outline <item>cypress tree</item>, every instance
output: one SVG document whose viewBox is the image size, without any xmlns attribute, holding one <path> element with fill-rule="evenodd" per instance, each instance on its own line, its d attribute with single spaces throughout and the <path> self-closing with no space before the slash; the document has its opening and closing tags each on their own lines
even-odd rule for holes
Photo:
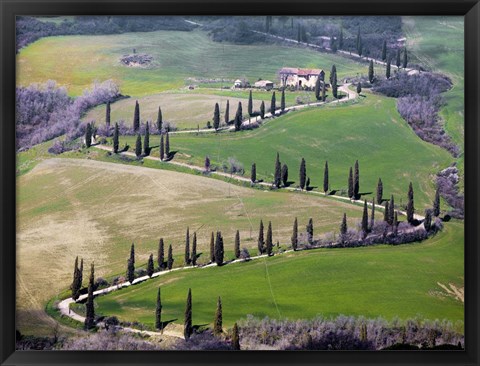
<svg viewBox="0 0 480 366">
<path fill-rule="evenodd" d="M 376 199 L 379 205 L 380 204 L 381 204 L 383 200 L 383 183 L 380 177 L 377 184 L 376 195 Z"/>
<path fill-rule="evenodd" d="M 281 183 L 281 164 L 279 158 L 279 154 L 277 151 L 277 154 L 275 164 L 275 165 L 274 184 L 276 188 L 279 188 Z"/>
<path fill-rule="evenodd" d="M 134 262 L 130 259 L 128 259 L 127 264 L 127 271 L 126 275 L 127 279 L 132 284 L 135 278 L 135 267 Z"/>
<path fill-rule="evenodd" d="M 333 86 L 334 80 L 335 78 L 335 81 L 337 77 L 336 72 L 336 65 L 332 65 L 331 72 L 330 71 L 330 76 L 329 80 L 331 85 Z"/>
<path fill-rule="evenodd" d="M 369 230 L 372 231 L 373 231 L 374 226 L 375 222 L 375 200 L 373 197 L 372 204 L 372 209 L 371 213 L 370 226 Z"/>
<path fill-rule="evenodd" d="M 205 159 L 205 164 L 204 162 L 205 170 L 206 172 L 210 171 L 210 166 L 211 164 L 209 156 L 206 156 Z"/>
<path fill-rule="evenodd" d="M 390 216 L 389 211 L 389 202 L 387 201 L 385 202 L 384 217 L 384 221 L 387 223 L 389 223 Z"/>
<path fill-rule="evenodd" d="M 281 100 L 281 113 L 283 113 L 285 109 L 285 91 L 286 90 L 282 89 Z"/>
<path fill-rule="evenodd" d="M 389 205 L 389 218 L 388 223 L 391 225 L 393 225 L 395 209 L 394 204 L 394 198 L 392 194 L 391 197 Z"/>
<path fill-rule="evenodd" d="M 159 145 L 160 160 L 163 161 L 165 157 L 165 150 L 164 141 L 164 137 L 163 132 L 160 137 L 160 147 Z"/>
<path fill-rule="evenodd" d="M 364 238 L 368 235 L 367 234 L 369 231 L 368 212 L 367 202 L 365 199 L 364 203 L 362 219 L 362 223 L 361 224 L 363 236 Z"/>
<path fill-rule="evenodd" d="M 272 253 L 273 248 L 272 229 L 271 223 L 269 220 L 268 230 L 267 228 L 266 245 L 266 251 L 268 256 L 270 256 L 274 253 Z"/>
<path fill-rule="evenodd" d="M 324 171 L 323 188 L 325 194 L 327 193 L 329 186 L 329 176 L 328 165 L 328 161 L 326 161 L 325 164 Z"/>
<path fill-rule="evenodd" d="M 425 212 L 424 227 L 427 232 L 430 231 L 431 227 L 432 219 L 432 210 L 428 209 L 426 209 Z"/>
<path fill-rule="evenodd" d="M 414 210 L 415 212 L 414 203 L 414 196 L 412 184 L 410 181 L 408 194 L 407 213 L 407 219 L 408 223 L 412 224 L 414 220 Z"/>
<path fill-rule="evenodd" d="M 163 329 L 161 317 L 162 308 L 161 299 L 161 295 L 160 286 L 158 289 L 156 303 L 155 322 L 155 328 L 158 329 L 162 330 Z"/>
<path fill-rule="evenodd" d="M 217 231 L 216 239 L 215 244 L 215 261 L 218 266 L 222 266 L 224 259 L 224 247 L 223 238 L 220 231 Z"/>
<path fill-rule="evenodd" d="M 169 159 L 170 155 L 170 148 L 169 137 L 169 133 L 167 130 L 165 137 L 165 158 L 168 159 Z"/>
<path fill-rule="evenodd" d="M 251 169 L 251 182 L 254 183 L 256 182 L 256 165 L 257 164 L 253 163 Z"/>
<path fill-rule="evenodd" d="M 83 261 L 83 257 L 80 262 L 79 275 L 78 274 L 79 288 L 79 292 L 81 287 L 82 286 L 83 280 L 83 266 L 84 262 Z"/>
<path fill-rule="evenodd" d="M 271 100 L 271 104 L 270 111 L 272 115 L 273 118 L 275 116 L 276 106 L 276 101 L 275 90 L 272 94 Z"/>
<path fill-rule="evenodd" d="M 89 284 L 88 289 L 88 293 L 86 305 L 86 315 L 84 324 L 84 328 L 87 330 L 91 329 L 95 327 L 95 317 L 94 302 L 93 289 L 93 285 Z"/>
<path fill-rule="evenodd" d="M 223 332 L 222 325 L 222 304 L 220 296 L 218 298 L 217 304 L 217 308 L 215 313 L 214 326 L 213 331 L 214 335 L 218 335 L 222 333 Z"/>
<path fill-rule="evenodd" d="M 75 260 L 74 266 L 73 279 L 71 286 L 72 299 L 77 300 L 78 298 L 77 293 L 78 295 L 78 288 L 79 276 L 78 259 L 78 255 Z"/>
<path fill-rule="evenodd" d="M 315 90 L 314 88 L 315 96 L 316 100 L 320 100 L 321 85 L 320 74 L 317 78 L 315 85 Z"/>
<path fill-rule="evenodd" d="M 404 48 L 403 59 L 403 68 L 407 68 L 408 60 L 407 52 L 406 48 Z"/>
<path fill-rule="evenodd" d="M 240 350 L 239 334 L 237 322 L 236 324 L 235 322 L 233 327 L 232 334 L 232 346 L 233 350 Z"/>
<path fill-rule="evenodd" d="M 356 88 L 358 94 L 360 94 L 362 90 L 361 83 L 362 82 L 358 82 L 357 86 L 357 90 Z"/>
<path fill-rule="evenodd" d="M 264 101 L 262 101 L 260 107 L 260 115 L 261 119 L 264 119 L 265 117 L 265 105 Z"/>
<path fill-rule="evenodd" d="M 154 272 L 154 265 L 153 254 L 150 254 L 147 265 L 147 275 L 151 278 Z"/>
<path fill-rule="evenodd" d="M 391 75 L 391 61 L 390 56 L 387 61 L 386 68 L 386 78 L 389 79 Z"/>
<path fill-rule="evenodd" d="M 85 329 L 91 329 L 95 327 L 95 321 L 94 298 L 93 294 L 94 288 L 94 265 L 92 262 L 91 266 L 90 279 L 89 277 L 88 295 L 86 305 L 86 316 L 84 326 L 85 324 Z"/>
<path fill-rule="evenodd" d="M 352 167 L 350 167 L 348 181 L 348 195 L 351 200 L 354 196 L 353 179 L 353 172 Z"/>
<path fill-rule="evenodd" d="M 394 231 L 394 235 L 397 235 L 398 231 L 398 216 L 397 211 L 394 212 L 393 227 Z"/>
<path fill-rule="evenodd" d="M 387 45 L 386 40 L 383 41 L 382 50 L 382 61 L 386 61 L 387 57 Z"/>
<path fill-rule="evenodd" d="M 362 323 L 360 331 L 360 338 L 361 342 L 366 342 L 368 340 L 367 337 L 367 325 L 364 323 Z"/>
<path fill-rule="evenodd" d="M 322 84 L 322 101 L 324 101 L 325 103 L 326 97 L 326 85 L 324 81 Z"/>
<path fill-rule="evenodd" d="M 308 192 L 310 185 L 310 179 L 307 175 L 306 185 L 305 183 L 305 188 Z"/>
<path fill-rule="evenodd" d="M 210 247 L 210 261 L 211 263 L 215 262 L 215 253 L 214 234 L 213 230 L 211 234 Z"/>
<path fill-rule="evenodd" d="M 264 244 L 265 246 L 264 237 L 264 227 L 262 219 L 260 222 L 258 240 L 258 247 L 259 255 L 263 254 L 264 250 Z"/>
<path fill-rule="evenodd" d="M 156 126 L 157 126 L 157 130 L 158 130 L 160 134 L 162 130 L 163 121 L 161 108 L 159 105 L 158 112 Z"/>
<path fill-rule="evenodd" d="M 243 117 L 242 106 L 241 102 L 238 103 L 237 111 L 235 117 L 234 123 L 235 127 L 235 131 L 240 131 L 241 129 Z"/>
<path fill-rule="evenodd" d="M 184 333 L 185 341 L 189 339 L 193 332 L 192 319 L 192 303 L 191 288 L 189 288 L 186 304 L 184 320 Z"/>
<path fill-rule="evenodd" d="M 435 197 L 433 205 L 433 215 L 437 217 L 439 216 L 440 212 L 440 193 L 438 187 L 437 187 L 435 195 Z"/>
<path fill-rule="evenodd" d="M 169 247 L 168 252 L 167 266 L 168 270 L 171 270 L 173 266 L 174 258 L 173 260 L 172 247 L 170 243 Z"/>
<path fill-rule="evenodd" d="M 197 254 L 197 239 L 196 232 L 194 232 L 192 242 L 192 249 L 191 258 L 192 266 L 196 266 Z"/>
<path fill-rule="evenodd" d="M 187 227 L 185 243 L 185 252 L 184 261 L 185 265 L 188 265 L 190 262 L 190 243 L 189 228 Z"/>
<path fill-rule="evenodd" d="M 335 72 L 334 77 L 331 85 L 332 89 L 332 94 L 334 98 L 338 98 L 338 89 L 337 76 Z"/>
<path fill-rule="evenodd" d="M 220 115 L 219 104 L 217 103 L 215 103 L 213 121 L 213 126 L 216 132 L 218 130 L 220 123 Z"/>
<path fill-rule="evenodd" d="M 138 99 L 135 104 L 134 116 L 133 125 L 134 132 L 136 132 L 139 130 L 140 124 L 140 117 L 139 106 Z"/>
<path fill-rule="evenodd" d="M 299 174 L 300 188 L 303 190 L 305 188 L 306 182 L 306 164 L 304 158 L 302 158 L 300 166 Z"/>
<path fill-rule="evenodd" d="M 353 175 L 353 194 L 356 200 L 360 198 L 359 192 L 360 194 L 360 170 L 358 166 L 358 160 L 356 160 L 355 163 L 355 169 Z"/>
<path fill-rule="evenodd" d="M 150 135 L 149 128 L 149 122 L 147 121 L 145 130 L 144 143 L 144 152 L 145 156 L 148 156 L 150 151 L 149 140 Z"/>
<path fill-rule="evenodd" d="M 119 128 L 118 123 L 115 123 L 114 133 L 113 138 L 113 151 L 115 154 L 118 153 L 119 147 Z"/>
<path fill-rule="evenodd" d="M 396 58 L 396 64 L 397 68 L 400 68 L 401 64 L 401 52 L 399 48 L 397 49 Z"/>
<path fill-rule="evenodd" d="M 342 220 L 342 222 L 340 228 L 340 240 L 343 242 L 346 238 L 347 231 L 348 229 L 347 224 L 347 220 L 346 213 L 344 213 Z"/>
<path fill-rule="evenodd" d="M 292 248 L 295 252 L 298 246 L 298 221 L 296 216 L 294 222 L 293 227 L 293 231 L 291 239 Z"/>
<path fill-rule="evenodd" d="M 313 224 L 313 220 L 314 219 L 310 218 L 308 223 L 306 227 L 307 237 L 308 243 L 311 244 L 313 243 L 313 229 L 314 231 Z"/>
<path fill-rule="evenodd" d="M 158 267 L 163 270 L 164 266 L 165 259 L 164 254 L 164 242 L 163 238 L 160 238 L 159 242 L 158 253 Z"/>
<path fill-rule="evenodd" d="M 109 130 L 111 121 L 111 110 L 110 101 L 107 101 L 106 106 L 106 117 L 105 121 L 107 129 L 108 130 Z"/>
<path fill-rule="evenodd" d="M 235 239 L 235 243 L 234 250 L 235 257 L 237 260 L 240 256 L 240 237 L 239 230 L 236 231 Z"/>
<path fill-rule="evenodd" d="M 133 264 L 135 264 L 135 250 L 134 243 L 132 243 L 130 253 L 130 257 L 129 257 Z"/>
<path fill-rule="evenodd" d="M 85 143 L 87 148 L 89 148 L 91 146 L 92 140 L 92 125 L 89 123 L 88 122 L 86 126 L 85 139 Z"/>
<path fill-rule="evenodd" d="M 251 89 L 249 93 L 248 106 L 248 112 L 249 116 L 252 116 L 253 112 L 253 104 L 252 91 Z"/>
<path fill-rule="evenodd" d="M 368 73 L 369 82 L 372 83 L 373 83 L 374 77 L 374 71 L 373 60 L 370 60 L 369 66 Z"/>
<path fill-rule="evenodd" d="M 142 145 L 141 138 L 140 134 L 137 134 L 136 144 L 135 148 L 135 152 L 137 159 L 141 156 L 142 152 Z"/>
<path fill-rule="evenodd" d="M 228 124 L 229 122 L 229 100 L 227 100 L 225 112 L 224 117 L 225 124 Z"/>
<path fill-rule="evenodd" d="M 281 174 L 283 186 L 285 186 L 286 187 L 288 183 L 288 166 L 285 164 L 283 164 Z"/>
</svg>

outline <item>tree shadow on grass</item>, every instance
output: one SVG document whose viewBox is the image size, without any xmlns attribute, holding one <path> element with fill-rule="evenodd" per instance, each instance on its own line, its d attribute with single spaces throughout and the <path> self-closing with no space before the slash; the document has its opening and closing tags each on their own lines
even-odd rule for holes
<svg viewBox="0 0 480 366">
<path fill-rule="evenodd" d="M 171 161 L 174 157 L 178 151 L 170 151 L 168 155 L 165 157 L 165 161 Z"/>
<path fill-rule="evenodd" d="M 316 188 L 319 188 L 316 186 L 308 186 L 310 187 L 306 187 L 306 191 L 311 191 Z"/>
<path fill-rule="evenodd" d="M 193 325 L 192 327 L 195 332 L 199 332 L 205 330 L 206 328 L 209 324 L 201 324 L 197 325 Z"/>
<path fill-rule="evenodd" d="M 178 320 L 178 318 L 175 319 L 164 321 L 161 322 L 161 330 L 165 329 L 166 326 L 170 323 L 174 322 Z"/>
</svg>

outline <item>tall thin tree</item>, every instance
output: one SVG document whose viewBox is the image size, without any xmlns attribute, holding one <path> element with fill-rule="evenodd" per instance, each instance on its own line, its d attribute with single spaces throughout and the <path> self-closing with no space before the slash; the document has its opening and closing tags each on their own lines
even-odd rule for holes
<svg viewBox="0 0 480 366">
<path fill-rule="evenodd" d="M 383 183 L 380 177 L 378 180 L 376 192 L 376 199 L 379 205 L 380 204 L 381 204 L 383 200 Z"/>
<path fill-rule="evenodd" d="M 294 222 L 293 226 L 293 230 L 291 240 L 292 249 L 295 251 L 297 249 L 298 245 L 298 221 L 296 216 Z"/>
<path fill-rule="evenodd" d="M 401 64 L 401 52 L 400 48 L 397 49 L 396 58 L 396 64 L 397 68 L 400 68 Z"/>
<path fill-rule="evenodd" d="M 155 322 L 155 328 L 161 330 L 163 330 L 162 317 L 161 318 L 162 308 L 161 297 L 161 293 L 160 286 L 158 289 L 156 303 Z"/>
<path fill-rule="evenodd" d="M 219 104 L 217 103 L 215 103 L 213 119 L 213 126 L 215 130 L 216 131 L 217 131 L 220 125 L 220 113 Z"/>
<path fill-rule="evenodd" d="M 390 218 L 389 209 L 389 202 L 387 201 L 385 202 L 384 215 L 384 220 L 387 224 L 388 223 Z"/>
<path fill-rule="evenodd" d="M 251 172 L 251 182 L 254 183 L 256 182 L 256 164 L 254 163 L 252 163 Z"/>
<path fill-rule="evenodd" d="M 119 147 L 119 128 L 118 123 L 115 123 L 114 133 L 113 138 L 113 151 L 116 155 L 118 153 Z"/>
<path fill-rule="evenodd" d="M 191 260 L 192 266 L 196 266 L 197 256 L 197 239 L 196 232 L 194 232 L 193 235 L 192 243 L 192 247 Z"/>
<path fill-rule="evenodd" d="M 272 232 L 272 228 L 271 221 L 269 221 L 269 224 L 267 229 L 266 244 L 266 251 L 268 256 L 274 255 L 273 254 L 273 243 Z"/>
<path fill-rule="evenodd" d="M 94 298 L 94 294 L 93 296 L 94 288 L 94 265 L 92 262 L 91 267 L 91 269 L 88 288 L 88 293 L 86 305 L 86 316 L 84 326 L 85 324 L 85 329 L 89 330 L 95 327 L 95 319 Z"/>
<path fill-rule="evenodd" d="M 165 158 L 165 150 L 164 141 L 164 137 L 163 132 L 160 137 L 160 142 L 159 149 L 160 159 L 162 162 Z"/>
<path fill-rule="evenodd" d="M 222 235 L 220 231 L 217 231 L 216 239 L 215 244 L 215 261 L 218 266 L 222 266 L 224 259 L 224 244 Z"/>
<path fill-rule="evenodd" d="M 275 117 L 276 105 L 276 101 L 275 90 L 272 94 L 271 100 L 271 104 L 270 111 L 273 117 L 274 115 Z"/>
<path fill-rule="evenodd" d="M 157 262 L 159 269 L 163 269 L 164 267 L 165 258 L 164 253 L 164 242 L 163 238 L 160 238 L 159 242 L 158 253 L 158 257 Z"/>
<path fill-rule="evenodd" d="M 111 118 L 111 110 L 110 101 L 107 101 L 106 106 L 106 115 L 105 122 L 107 129 L 108 132 L 110 128 Z"/>
<path fill-rule="evenodd" d="M 288 183 L 288 168 L 287 164 L 284 163 L 282 167 L 281 173 L 282 183 L 284 187 L 287 187 Z"/>
<path fill-rule="evenodd" d="M 137 136 L 135 148 L 135 154 L 137 158 L 138 159 L 142 154 L 142 148 L 141 135 L 139 134 L 137 134 Z"/>
<path fill-rule="evenodd" d="M 262 101 L 260 107 L 260 115 L 261 119 L 264 119 L 265 117 L 265 105 L 264 101 Z"/>
<path fill-rule="evenodd" d="M 410 182 L 409 187 L 408 194 L 407 213 L 407 219 L 408 223 L 412 224 L 414 221 L 414 210 L 415 212 L 414 203 L 414 194 L 413 189 L 412 182 Z"/>
<path fill-rule="evenodd" d="M 211 263 L 215 262 L 215 239 L 213 230 L 211 234 L 210 247 L 210 261 Z"/>
<path fill-rule="evenodd" d="M 368 212 L 367 202 L 365 199 L 364 203 L 362 219 L 361 225 L 363 238 L 365 238 L 367 235 L 369 231 Z"/>
<path fill-rule="evenodd" d="M 236 259 L 240 258 L 240 234 L 238 229 L 236 232 L 235 239 L 234 250 L 234 254 Z"/>
<path fill-rule="evenodd" d="M 348 179 L 348 196 L 351 200 L 354 196 L 354 192 L 353 177 L 353 172 L 352 167 L 350 167 Z"/>
<path fill-rule="evenodd" d="M 226 105 L 225 113 L 224 116 L 224 120 L 225 124 L 228 124 L 230 120 L 229 117 L 229 100 L 227 100 Z"/>
<path fill-rule="evenodd" d="M 191 288 L 189 288 L 188 294 L 187 296 L 185 312 L 184 319 L 184 339 L 188 341 L 193 332 L 192 319 L 192 301 Z"/>
<path fill-rule="evenodd" d="M 85 144 L 88 149 L 91 146 L 92 142 L 92 125 L 91 123 L 87 123 L 86 127 L 85 138 Z"/>
<path fill-rule="evenodd" d="M 369 66 L 368 73 L 369 82 L 372 83 L 373 83 L 374 77 L 374 71 L 373 60 L 370 60 Z"/>
<path fill-rule="evenodd" d="M 312 244 L 313 242 L 313 232 L 314 234 L 313 220 L 314 219 L 310 218 L 306 227 L 307 236 L 307 240 L 309 244 Z"/>
<path fill-rule="evenodd" d="M 264 229 L 263 220 L 261 220 L 260 223 L 259 230 L 258 241 L 257 243 L 259 255 L 263 254 L 264 250 L 264 244 L 265 246 L 264 237 Z"/>
<path fill-rule="evenodd" d="M 433 204 L 433 214 L 436 218 L 437 217 L 440 215 L 440 195 L 439 188 L 437 187 Z"/>
<path fill-rule="evenodd" d="M 159 105 L 158 111 L 156 125 L 158 132 L 160 133 L 162 132 L 163 122 L 163 118 L 161 108 Z"/>
<path fill-rule="evenodd" d="M 151 278 L 154 272 L 154 265 L 153 254 L 150 254 L 147 264 L 147 275 Z"/>
<path fill-rule="evenodd" d="M 299 178 L 300 188 L 303 190 L 305 188 L 306 184 L 306 163 L 304 158 L 302 158 L 300 166 L 299 174 Z"/>
<path fill-rule="evenodd" d="M 235 127 L 235 131 L 240 131 L 242 126 L 243 117 L 242 106 L 241 102 L 238 103 L 237 111 L 235 117 L 234 123 Z"/>
<path fill-rule="evenodd" d="M 219 335 L 223 332 L 222 325 L 222 305 L 221 298 L 219 295 L 217 302 L 217 306 L 215 314 L 213 332 L 215 335 Z"/>
<path fill-rule="evenodd" d="M 348 229 L 347 224 L 347 220 L 346 213 L 344 213 L 342 220 L 342 222 L 340 228 L 340 239 L 343 243 L 346 239 L 346 237 Z"/>
<path fill-rule="evenodd" d="M 251 89 L 249 93 L 248 104 L 248 112 L 249 116 L 252 116 L 253 114 L 253 104 L 252 91 Z"/>
<path fill-rule="evenodd" d="M 137 132 L 139 130 L 140 124 L 140 113 L 138 99 L 135 103 L 134 117 L 133 122 L 133 126 L 134 132 Z"/>
<path fill-rule="evenodd" d="M 393 225 L 395 209 L 394 197 L 392 194 L 391 197 L 389 204 L 389 219 L 388 221 L 390 225 Z"/>
<path fill-rule="evenodd" d="M 188 265 L 190 262 L 190 241 L 189 228 L 187 227 L 185 239 L 185 252 L 184 261 L 185 265 Z"/>
<path fill-rule="evenodd" d="M 325 196 L 328 191 L 329 187 L 329 176 L 328 165 L 328 161 L 325 162 L 324 172 L 323 187 Z"/>
<path fill-rule="evenodd" d="M 372 231 L 373 231 L 375 223 L 375 198 L 373 198 L 372 201 L 372 207 L 370 223 L 369 230 Z"/>
<path fill-rule="evenodd" d="M 403 68 L 407 68 L 408 62 L 407 50 L 408 49 L 404 48 L 403 57 L 403 65 L 402 63 Z"/>
<path fill-rule="evenodd" d="M 284 113 L 286 105 L 285 104 L 285 89 L 282 89 L 281 99 L 281 103 L 280 110 L 281 108 L 281 113 Z"/>
<path fill-rule="evenodd" d="M 281 163 L 279 157 L 279 153 L 277 152 L 275 164 L 274 182 L 274 186 L 277 188 L 279 188 L 281 183 Z"/>
<path fill-rule="evenodd" d="M 149 120 L 148 122 L 147 120 L 145 129 L 144 142 L 143 147 L 145 156 L 148 156 L 150 152 L 150 147 L 149 143 L 150 133 Z"/>
<path fill-rule="evenodd" d="M 168 270 L 171 270 L 173 267 L 174 260 L 172 251 L 172 247 L 170 243 L 168 250 L 168 254 L 167 265 Z"/>
<path fill-rule="evenodd" d="M 238 350 L 242 349 L 240 347 L 239 332 L 237 323 L 234 323 L 233 329 L 232 332 L 232 346 L 233 350 Z"/>
<path fill-rule="evenodd" d="M 165 158 L 168 160 L 170 157 L 170 149 L 169 136 L 169 132 L 167 131 L 165 135 Z"/>
</svg>

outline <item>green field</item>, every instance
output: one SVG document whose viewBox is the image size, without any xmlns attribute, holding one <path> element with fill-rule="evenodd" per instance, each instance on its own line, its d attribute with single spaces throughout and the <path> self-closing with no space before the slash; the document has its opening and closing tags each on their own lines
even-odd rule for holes
<svg viewBox="0 0 480 366">
<path fill-rule="evenodd" d="M 289 180 L 295 181 L 294 185 L 298 185 L 298 174 L 301 157 L 305 158 L 307 165 L 307 174 L 311 179 L 311 186 L 322 187 L 325 159 L 329 164 L 330 185 L 332 190 L 347 189 L 348 170 L 359 158 L 360 170 L 360 191 L 367 199 L 371 199 L 375 193 L 377 181 L 381 176 L 384 186 L 384 197 L 389 198 L 392 193 L 398 204 L 405 204 L 409 181 L 413 182 L 417 209 L 421 212 L 432 204 L 435 191 L 433 180 L 434 174 L 449 165 L 453 160 L 447 152 L 418 138 L 407 124 L 396 112 L 394 99 L 368 94 L 360 103 L 346 106 L 313 107 L 306 110 L 291 112 L 284 116 L 271 120 L 259 129 L 238 133 L 228 132 L 219 134 L 199 135 L 190 134 L 171 135 L 170 142 L 171 150 L 178 151 L 173 160 L 182 161 L 203 166 L 205 156 L 209 156 L 213 165 L 221 166 L 231 156 L 243 163 L 249 177 L 252 162 L 257 163 L 257 176 L 271 182 L 273 178 L 275 157 L 278 150 L 282 162 L 287 163 L 289 170 Z M 121 146 L 126 142 L 134 149 L 134 137 L 122 137 L 120 141 Z M 151 145 L 158 146 L 157 137 L 152 137 Z M 154 148 L 150 155 L 158 156 L 158 148 Z"/>
<path fill-rule="evenodd" d="M 43 38 L 21 50 L 17 58 L 17 85 L 28 85 L 35 82 L 44 82 L 50 79 L 56 80 L 59 85 L 66 86 L 71 95 L 79 95 L 96 80 L 102 81 L 112 79 L 118 82 L 124 95 L 143 96 L 179 88 L 192 83 L 188 78 L 211 78 L 232 80 L 245 77 L 252 83 L 261 78 L 277 82 L 276 72 L 283 66 L 321 68 L 330 71 L 332 64 L 336 65 L 339 79 L 348 75 L 366 74 L 368 66 L 335 55 L 320 53 L 312 50 L 274 45 L 239 45 L 212 42 L 203 31 L 182 32 L 178 31 L 160 31 L 154 32 L 91 36 L 60 36 Z M 147 69 L 125 67 L 118 61 L 123 55 L 131 53 L 134 47 L 138 53 L 148 53 L 154 57 L 154 65 Z M 233 86 L 233 80 L 226 85 Z"/>
<path fill-rule="evenodd" d="M 418 316 L 424 319 L 446 319 L 457 323 L 461 331 L 464 314 L 463 303 L 446 295 L 438 283 L 463 288 L 463 223 L 451 222 L 446 225 L 445 231 L 424 242 L 411 245 L 339 249 L 324 249 L 293 253 L 221 267 L 204 268 L 172 273 L 110 294 L 96 299 L 97 312 L 106 315 L 115 315 L 125 321 L 136 321 L 153 326 L 157 288 L 162 287 L 162 320 L 182 323 L 187 289 L 192 288 L 193 308 L 193 323 L 197 325 L 212 325 L 218 295 L 222 297 L 224 325 L 228 327 L 240 318 L 250 314 L 260 317 L 268 316 L 272 318 L 311 318 L 317 315 L 334 316 L 341 314 L 362 316 L 406 319 Z"/>
<path fill-rule="evenodd" d="M 444 73 L 452 79 L 453 85 L 452 89 L 442 94 L 447 104 L 440 109 L 440 116 L 444 123 L 445 129 L 454 142 L 460 147 L 460 151 L 464 152 L 464 60 L 465 56 L 464 45 L 464 18 L 457 16 L 437 16 L 433 17 L 404 17 L 404 30 L 407 36 L 410 53 L 412 61 L 425 65 L 433 71 Z M 458 167 L 463 177 L 464 159 L 463 153 L 458 160 Z M 462 191 L 465 180 L 461 179 L 459 185 Z"/>
<path fill-rule="evenodd" d="M 298 216 L 300 233 L 304 232 L 309 218 L 313 217 L 316 237 L 327 232 L 338 231 L 343 213 L 347 213 L 352 228 L 361 217 L 362 207 L 322 197 L 313 197 L 308 195 L 250 189 L 203 177 L 156 169 L 94 161 L 96 152 L 91 152 L 86 159 L 49 159 L 37 164 L 34 169 L 18 177 L 17 216 L 17 273 L 18 327 L 24 334 L 51 332 L 50 320 L 43 311 L 47 301 L 68 287 L 71 281 L 73 263 L 76 256 L 83 257 L 87 266 L 94 260 L 97 276 L 110 278 L 115 275 L 124 275 L 131 242 L 135 242 L 138 268 L 145 265 L 151 252 L 156 258 L 159 238 L 163 237 L 167 246 L 172 243 L 176 266 L 182 266 L 186 227 L 198 235 L 199 264 L 206 262 L 211 231 L 221 230 L 224 237 L 226 255 L 232 255 L 235 231 L 240 230 L 242 247 L 250 248 L 253 256 L 256 252 L 259 220 L 272 221 L 274 239 L 284 247 L 289 244 L 294 217 Z"/>
</svg>

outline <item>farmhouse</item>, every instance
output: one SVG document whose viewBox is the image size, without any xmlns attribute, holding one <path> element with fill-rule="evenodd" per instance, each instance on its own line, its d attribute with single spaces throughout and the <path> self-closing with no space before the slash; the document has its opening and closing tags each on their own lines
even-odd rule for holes
<svg viewBox="0 0 480 366">
<path fill-rule="evenodd" d="M 284 67 L 278 71 L 280 80 L 283 86 L 288 86 L 297 88 L 314 88 L 318 77 L 323 81 L 324 80 L 325 72 L 321 69 L 304 69 L 288 67 Z"/>
<path fill-rule="evenodd" d="M 260 80 L 256 82 L 255 81 L 254 87 L 257 88 L 262 89 L 269 90 L 273 89 L 274 85 L 275 84 L 271 81 L 267 80 Z"/>
</svg>

